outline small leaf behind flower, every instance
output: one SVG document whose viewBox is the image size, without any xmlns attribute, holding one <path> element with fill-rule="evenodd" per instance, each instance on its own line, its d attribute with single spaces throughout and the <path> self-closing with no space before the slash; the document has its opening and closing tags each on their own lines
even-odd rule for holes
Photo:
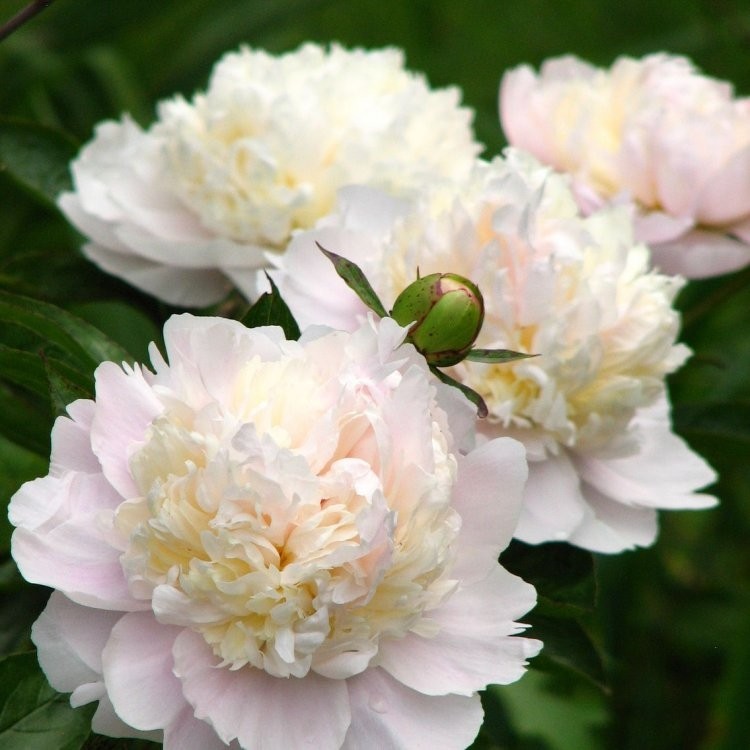
<svg viewBox="0 0 750 750">
<path fill-rule="evenodd" d="M 361 269 L 353 262 L 324 248 L 316 242 L 319 249 L 331 260 L 337 273 L 356 294 L 366 306 L 382 318 L 388 316 L 387 311 Z"/>
<path fill-rule="evenodd" d="M 430 366 L 430 370 L 439 380 L 445 384 L 459 389 L 477 408 L 477 416 L 482 419 L 487 417 L 488 413 L 487 405 L 481 395 L 472 389 L 456 380 L 434 366 Z"/>
<path fill-rule="evenodd" d="M 52 689 L 38 665 L 35 652 L 11 655 L 0 661 L 0 745 L 6 750 L 77 750 L 82 747 L 90 732 L 90 722 L 95 706 L 91 705 L 74 710 L 70 707 L 68 697 Z"/>
<path fill-rule="evenodd" d="M 272 290 L 263 294 L 248 311 L 243 317 L 240 322 L 247 327 L 251 328 L 272 325 L 276 325 L 282 328 L 287 339 L 296 340 L 300 338 L 300 329 L 290 310 L 286 304 L 271 277 L 266 274 Z"/>
<path fill-rule="evenodd" d="M 472 350 L 463 358 L 470 361 L 486 363 L 505 363 L 523 359 L 536 357 L 540 355 L 523 353 L 510 350 L 500 349 L 485 349 L 477 348 Z"/>
<path fill-rule="evenodd" d="M 77 144 L 66 134 L 43 125 L 2 117 L 0 121 L 0 169 L 7 170 L 9 175 L 33 194 L 36 198 L 49 205 L 54 205 L 58 195 L 72 186 L 68 163 L 76 156 L 78 149 Z"/>
</svg>

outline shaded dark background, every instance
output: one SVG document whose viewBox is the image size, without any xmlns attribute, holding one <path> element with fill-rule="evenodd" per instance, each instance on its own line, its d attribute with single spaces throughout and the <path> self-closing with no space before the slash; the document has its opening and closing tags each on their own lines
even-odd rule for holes
<svg viewBox="0 0 750 750">
<path fill-rule="evenodd" d="M 489 157 L 504 145 L 496 114 L 497 85 L 503 70 L 523 62 L 537 65 L 546 57 L 570 52 L 604 66 L 623 53 L 636 56 L 660 50 L 689 55 L 706 74 L 732 81 L 739 94 L 750 94 L 750 3 L 733 0 L 462 0 L 126 0 L 61 0 L 0 45 L 0 115 L 15 116 L 63 129 L 81 142 L 89 138 L 96 122 L 128 111 L 145 126 L 152 120 L 156 100 L 180 92 L 186 95 L 205 85 L 211 67 L 222 53 L 244 43 L 281 53 L 309 40 L 370 47 L 393 45 L 405 48 L 409 68 L 424 71 L 434 86 L 459 85 L 466 103 L 476 110 L 476 129 Z M 750 272 L 689 284 L 677 301 L 684 314 L 683 338 L 696 355 L 670 383 L 678 430 L 719 470 L 721 507 L 713 511 L 662 513 L 662 533 L 654 548 L 596 560 L 600 603 L 588 626 L 608 667 L 606 691 L 575 675 L 533 670 L 522 682 L 488 695 L 488 723 L 480 747 L 528 750 L 668 749 L 743 750 L 750 746 L 750 293 Z M 38 203 L 0 172 L 0 286 L 75 309 L 141 355 L 169 310 L 86 265 L 77 253 L 79 239 L 54 209 Z M 47 471 L 43 458 L 19 447 L 7 434 L 0 439 L 0 496 L 4 502 L 23 480 Z M 19 627 L 35 616 L 44 592 L 23 590 L 11 609 L 8 591 L 0 608 L 0 649 L 4 654 L 26 643 Z M 0 21 L 12 15 L 24 2 L 0 0 Z M 0 528 L 0 553 L 7 557 L 9 528 Z"/>
</svg>

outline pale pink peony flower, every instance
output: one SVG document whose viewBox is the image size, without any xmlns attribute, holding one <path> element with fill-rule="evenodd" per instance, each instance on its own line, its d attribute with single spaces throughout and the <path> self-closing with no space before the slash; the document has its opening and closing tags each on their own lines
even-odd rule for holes
<svg viewBox="0 0 750 750">
<path fill-rule="evenodd" d="M 527 471 L 521 444 L 505 437 L 471 450 L 472 409 L 458 392 L 435 382 L 422 359 L 410 345 L 401 346 L 406 332 L 391 320 L 367 320 L 353 334 L 317 327 L 290 343 L 277 328 L 248 329 L 230 320 L 182 315 L 171 318 L 164 329 L 168 363 L 152 348 L 153 371 L 104 363 L 96 370 L 96 400 L 75 401 L 54 425 L 50 475 L 25 484 L 11 500 L 12 552 L 25 578 L 56 589 L 32 632 L 42 666 L 54 688 L 70 693 L 73 706 L 99 700 L 92 728 L 105 735 L 160 738 L 172 750 L 311 748 L 462 748 L 471 743 L 483 718 L 477 691 L 488 684 L 514 682 L 542 644 L 514 635 L 525 627 L 513 621 L 535 605 L 535 590 L 496 563 L 514 528 Z"/>
<path fill-rule="evenodd" d="M 634 243 L 628 213 L 616 208 L 581 217 L 565 179 L 521 152 L 509 151 L 507 161 L 479 162 L 472 179 L 460 186 L 438 186 L 412 204 L 363 188 L 343 190 L 339 211 L 326 219 L 317 230 L 298 235 L 272 275 L 300 323 L 318 320 L 343 328 L 356 327 L 365 307 L 337 276 L 314 243 L 350 258 L 364 270 L 387 309 L 417 273 L 454 272 L 473 280 L 484 294 L 486 320 L 475 345 L 538 354 L 537 358 L 497 365 L 463 362 L 449 372 L 485 397 L 490 414 L 477 428 L 487 437 L 510 434 L 526 444 L 531 473 L 516 536 L 525 542 L 566 541 L 595 551 L 612 552 L 653 543 L 657 533 L 657 509 L 710 507 L 716 499 L 694 492 L 714 480 L 713 471 L 672 432 L 664 380 L 690 353 L 676 341 L 680 319 L 671 302 L 683 282 L 648 270 L 648 248 Z"/>
<path fill-rule="evenodd" d="M 538 75 L 526 64 L 504 74 L 500 91 L 500 117 L 507 139 L 512 145 L 529 151 L 545 163 L 571 175 L 580 207 L 590 212 L 606 203 L 635 203 L 636 239 L 652 244 L 654 264 L 664 272 L 698 279 L 733 271 L 750 263 L 750 98 L 734 98 L 731 85 L 700 74 L 686 58 L 657 53 L 640 59 L 619 57 L 609 70 L 599 69 L 570 55 L 545 61 Z"/>
<path fill-rule="evenodd" d="M 215 65 L 206 93 L 197 93 L 191 102 L 179 97 L 159 103 L 157 121 L 145 131 L 128 118 L 102 123 L 72 165 L 74 191 L 63 194 L 58 202 L 65 215 L 89 240 L 83 252 L 101 268 L 166 301 L 177 305 L 200 306 L 219 301 L 230 290 L 236 272 L 254 279 L 246 293 L 256 296 L 258 269 L 267 266 L 266 252 L 283 252 L 294 229 L 310 227 L 333 207 L 337 188 L 352 183 L 373 185 L 403 195 L 438 177 L 463 177 L 481 148 L 472 135 L 472 112 L 460 106 L 458 89 L 430 90 L 423 76 L 405 71 L 403 53 L 393 48 L 374 51 L 308 44 L 278 57 L 246 48 L 226 55 Z"/>
</svg>

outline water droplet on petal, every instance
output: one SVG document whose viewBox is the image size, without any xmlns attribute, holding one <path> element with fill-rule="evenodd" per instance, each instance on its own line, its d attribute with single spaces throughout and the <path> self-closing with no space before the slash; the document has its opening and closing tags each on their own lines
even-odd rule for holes
<svg viewBox="0 0 750 750">
<path fill-rule="evenodd" d="M 388 709 L 388 704 L 381 694 L 374 694 L 370 696 L 369 705 L 372 710 L 378 713 L 383 714 L 387 713 Z"/>
</svg>

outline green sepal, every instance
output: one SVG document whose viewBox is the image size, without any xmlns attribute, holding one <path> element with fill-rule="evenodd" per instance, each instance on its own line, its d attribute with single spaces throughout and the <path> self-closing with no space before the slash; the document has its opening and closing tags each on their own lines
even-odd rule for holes
<svg viewBox="0 0 750 750">
<path fill-rule="evenodd" d="M 337 273 L 367 307 L 374 312 L 381 318 L 388 317 L 387 311 L 361 269 L 353 262 L 337 254 L 327 250 L 316 242 L 317 246 L 333 264 Z"/>
<path fill-rule="evenodd" d="M 502 349 L 487 349 L 477 348 L 469 351 L 463 358 L 466 360 L 483 363 L 506 363 L 523 359 L 537 357 L 539 354 L 530 354 Z"/>
<path fill-rule="evenodd" d="M 434 366 L 430 366 L 430 370 L 439 380 L 445 384 L 459 389 L 477 408 L 477 416 L 482 419 L 487 417 L 489 412 L 486 403 L 479 393 L 444 373 Z"/>
</svg>

